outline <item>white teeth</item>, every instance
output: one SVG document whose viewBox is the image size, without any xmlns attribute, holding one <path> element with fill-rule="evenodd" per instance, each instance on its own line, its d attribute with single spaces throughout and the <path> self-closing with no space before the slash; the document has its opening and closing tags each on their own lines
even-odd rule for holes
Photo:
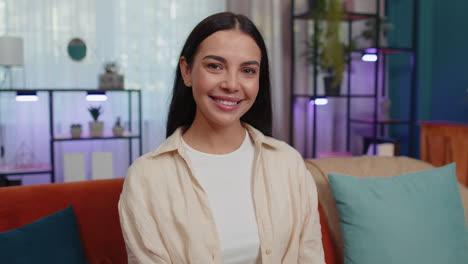
<svg viewBox="0 0 468 264">
<path fill-rule="evenodd" d="M 235 105 L 238 103 L 236 102 L 226 101 L 224 100 L 214 99 L 215 101 L 224 105 L 228 105 L 230 106 Z"/>
</svg>

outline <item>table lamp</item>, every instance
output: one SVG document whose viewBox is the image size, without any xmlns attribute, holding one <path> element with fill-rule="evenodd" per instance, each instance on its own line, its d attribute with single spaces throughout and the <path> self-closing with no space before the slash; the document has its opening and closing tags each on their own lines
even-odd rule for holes
<svg viewBox="0 0 468 264">
<path fill-rule="evenodd" d="M 22 66 L 24 61 L 23 60 L 23 39 L 19 37 L 5 36 L 0 36 L 0 65 L 6 67 L 6 72 L 5 79 L 2 81 L 4 82 L 8 76 L 10 80 L 9 89 L 12 85 L 12 79 L 11 68 L 14 66 Z"/>
</svg>

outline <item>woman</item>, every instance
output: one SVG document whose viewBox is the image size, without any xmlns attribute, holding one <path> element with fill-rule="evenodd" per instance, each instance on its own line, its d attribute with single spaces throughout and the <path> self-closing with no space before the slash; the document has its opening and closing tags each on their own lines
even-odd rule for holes
<svg viewBox="0 0 468 264">
<path fill-rule="evenodd" d="M 129 169 L 119 203 L 120 218 L 130 263 L 315 263 L 324 263 L 317 203 L 316 187 L 299 154 L 287 144 L 271 138 L 271 108 L 268 58 L 264 42 L 259 32 L 252 22 L 244 16 L 225 12 L 213 15 L 200 22 L 190 34 L 181 53 L 175 79 L 172 101 L 168 115 L 166 141 L 155 150 L 137 159 Z"/>
</svg>

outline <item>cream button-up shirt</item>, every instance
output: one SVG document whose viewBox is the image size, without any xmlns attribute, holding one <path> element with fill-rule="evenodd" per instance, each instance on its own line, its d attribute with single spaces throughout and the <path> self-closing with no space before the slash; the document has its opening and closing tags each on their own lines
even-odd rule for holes
<svg viewBox="0 0 468 264">
<path fill-rule="evenodd" d="M 120 220 L 129 259 L 129 263 L 149 264 L 153 263 L 196 264 L 222 263 L 222 257 L 217 230 L 207 197 L 202 187 L 194 176 L 190 167 L 181 140 L 183 129 L 179 128 L 159 147 L 154 151 L 146 154 L 136 160 L 128 170 L 119 202 Z M 308 264 L 325 263 L 321 237 L 316 186 L 299 153 L 287 144 L 266 136 L 251 126 L 244 124 L 255 144 L 254 169 L 252 184 L 252 192 L 259 234 L 262 263 L 269 264 L 283 263 L 288 264 Z"/>
</svg>

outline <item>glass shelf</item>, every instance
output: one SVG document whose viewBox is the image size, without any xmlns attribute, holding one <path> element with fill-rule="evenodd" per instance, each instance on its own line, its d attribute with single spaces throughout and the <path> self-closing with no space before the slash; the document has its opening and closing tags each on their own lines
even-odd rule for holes
<svg viewBox="0 0 468 264">
<path fill-rule="evenodd" d="M 376 14 L 368 13 L 348 12 L 347 13 L 343 13 L 342 16 L 341 20 L 346 21 L 354 21 L 372 18 L 376 18 Z M 314 19 L 314 15 L 312 10 L 307 11 L 307 12 L 295 15 L 294 16 L 295 19 L 302 19 L 309 20 Z"/>
<path fill-rule="evenodd" d="M 390 47 L 382 47 L 376 48 L 372 47 L 368 47 L 366 48 L 359 49 L 357 50 L 353 50 L 352 53 L 363 53 L 367 51 L 365 50 L 372 49 L 376 49 L 379 54 L 386 54 L 405 53 L 411 53 L 415 52 L 415 50 L 411 48 Z M 366 53 L 372 54 L 375 52 L 368 52 Z"/>
<path fill-rule="evenodd" d="M 360 123 L 371 124 L 375 123 L 382 124 L 410 124 L 411 122 L 407 120 L 389 119 L 381 119 L 375 120 L 372 118 L 351 118 L 350 121 L 356 123 Z"/>
<path fill-rule="evenodd" d="M 332 96 L 328 95 L 315 95 L 299 94 L 295 94 L 294 97 L 299 97 L 312 99 L 319 98 L 347 98 L 348 96 L 348 95 L 336 95 Z M 349 95 L 350 96 L 348 97 L 365 98 L 374 98 L 374 95 L 365 95 L 367 94 L 360 95 L 354 94 L 356 95 Z"/>
<path fill-rule="evenodd" d="M 54 138 L 53 141 L 74 141 L 93 140 L 102 140 L 121 139 L 135 139 L 140 138 L 140 135 L 136 134 L 124 134 L 123 136 L 119 136 L 119 137 L 111 135 L 104 135 L 101 137 L 91 137 L 87 135 L 79 137 L 80 138 L 73 138 L 69 135 L 59 135 Z"/>
<path fill-rule="evenodd" d="M 72 88 L 68 89 L 60 88 L 55 89 L 47 88 L 30 88 L 26 89 L 0 89 L 0 92 L 14 92 L 27 90 L 27 91 L 48 92 L 86 92 L 90 91 L 111 92 L 135 92 L 142 91 L 139 89 L 117 89 L 113 90 L 111 89 L 107 90 L 103 90 L 90 88 L 78 88 L 76 89 Z"/>
<path fill-rule="evenodd" d="M 31 164 L 29 165 L 4 165 L 0 166 L 0 176 L 9 175 L 18 175 L 37 174 L 45 174 L 52 173 L 51 165 L 49 164 Z"/>
</svg>

